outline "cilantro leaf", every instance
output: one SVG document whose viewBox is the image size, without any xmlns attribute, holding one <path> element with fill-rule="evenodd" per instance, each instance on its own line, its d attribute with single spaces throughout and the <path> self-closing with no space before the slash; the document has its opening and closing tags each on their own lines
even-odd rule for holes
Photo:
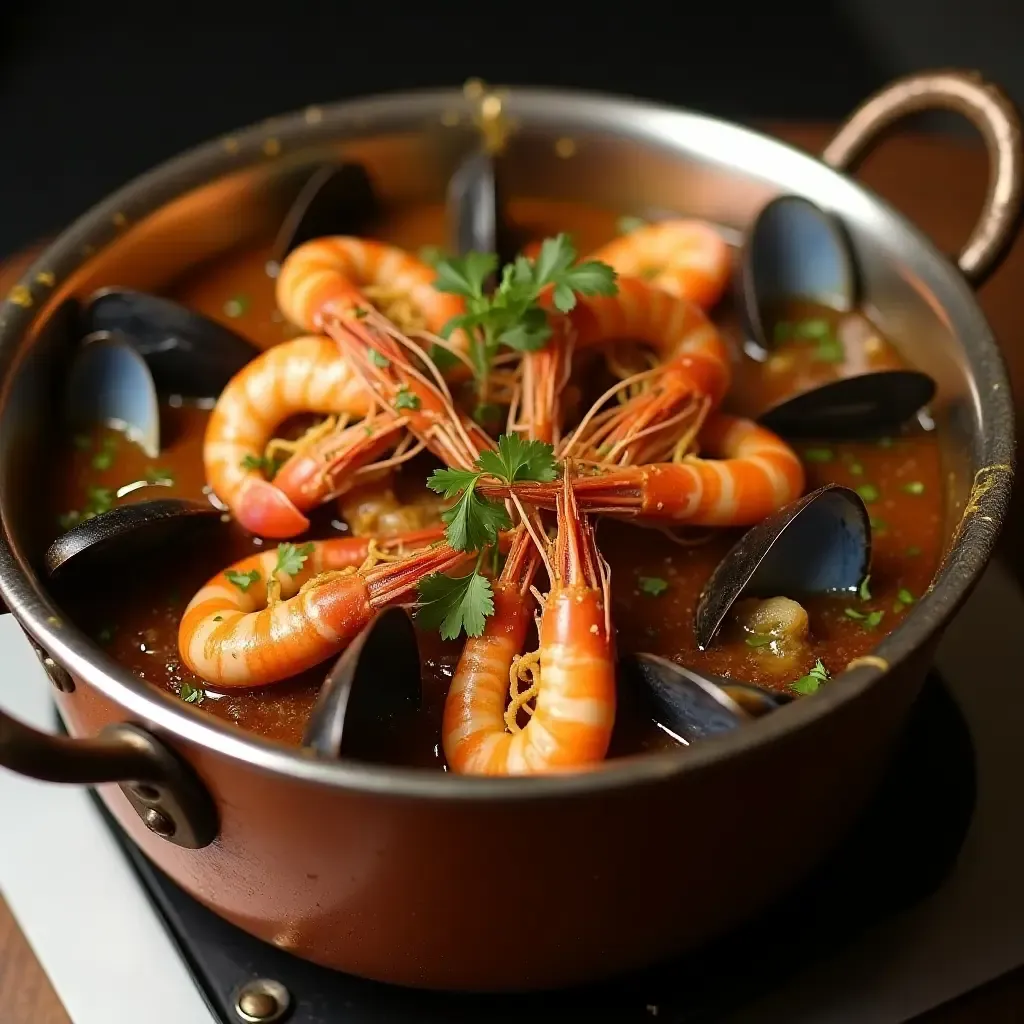
<svg viewBox="0 0 1024 1024">
<path fill-rule="evenodd" d="M 470 251 L 465 256 L 440 259 L 435 266 L 438 276 L 434 283 L 434 288 L 438 291 L 462 296 L 469 299 L 481 298 L 486 280 L 497 270 L 498 264 L 497 256 L 493 254 Z"/>
<path fill-rule="evenodd" d="M 537 306 L 524 310 L 518 322 L 497 335 L 496 342 L 520 351 L 537 351 L 544 346 L 553 333 L 544 310 Z"/>
<path fill-rule="evenodd" d="M 651 577 L 641 576 L 638 580 L 638 586 L 641 591 L 649 596 L 655 597 L 660 595 L 668 589 L 669 585 L 667 581 L 659 577 Z"/>
<path fill-rule="evenodd" d="M 821 684 L 829 680 L 829 673 L 819 658 L 810 671 L 804 676 L 796 680 L 790 684 L 791 689 L 802 695 L 807 695 L 817 692 Z"/>
<path fill-rule="evenodd" d="M 443 512 L 441 517 L 446 526 L 446 539 L 455 551 L 473 551 L 498 542 L 498 535 L 501 530 L 510 528 L 512 524 L 503 504 L 481 498 L 472 487 L 467 487 L 453 506 Z"/>
<path fill-rule="evenodd" d="M 421 405 L 421 401 L 419 397 L 404 386 L 397 392 L 393 405 L 396 410 L 400 410 L 409 409 L 414 411 L 419 409 Z"/>
<path fill-rule="evenodd" d="M 205 697 L 205 692 L 201 689 L 194 688 L 186 681 L 182 681 L 179 691 L 179 697 L 186 703 L 201 704 Z"/>
<path fill-rule="evenodd" d="M 302 569 L 307 559 L 314 552 L 314 544 L 310 542 L 299 546 L 289 542 L 284 542 L 278 546 L 275 574 L 282 573 L 292 576 L 297 575 Z"/>
<path fill-rule="evenodd" d="M 260 580 L 260 574 L 258 570 L 254 569 L 248 572 L 240 572 L 236 570 L 227 570 L 224 574 L 228 581 L 237 587 L 243 592 L 247 591 L 250 585 Z"/>
<path fill-rule="evenodd" d="M 483 631 L 486 619 L 494 612 L 493 593 L 489 580 L 475 571 L 464 577 L 450 577 L 440 573 L 435 573 L 421 580 L 417 587 L 420 599 L 420 606 L 415 615 L 416 623 L 425 629 L 439 629 L 443 639 L 456 639 L 464 629 L 469 637 L 479 636 Z"/>
<path fill-rule="evenodd" d="M 388 368 L 391 364 L 390 360 L 385 356 L 376 350 L 371 348 L 368 353 L 371 362 L 378 368 Z"/>
<path fill-rule="evenodd" d="M 446 498 L 455 497 L 459 492 L 475 487 L 481 473 L 454 469 L 440 469 L 433 472 L 427 481 L 427 487 L 436 493 L 441 494 Z"/>
<path fill-rule="evenodd" d="M 476 463 L 480 470 L 495 476 L 510 485 L 518 481 L 530 481 L 549 482 L 557 478 L 557 464 L 552 445 L 538 440 L 526 440 L 517 434 L 504 434 L 498 438 L 497 451 L 486 451 L 479 456 Z"/>
</svg>

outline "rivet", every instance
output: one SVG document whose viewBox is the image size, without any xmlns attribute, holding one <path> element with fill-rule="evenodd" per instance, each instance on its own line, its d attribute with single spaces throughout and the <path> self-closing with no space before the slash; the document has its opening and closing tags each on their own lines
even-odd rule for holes
<svg viewBox="0 0 1024 1024">
<path fill-rule="evenodd" d="M 175 831 L 175 826 L 173 821 L 165 814 L 161 811 L 154 808 L 149 808 L 142 817 L 144 824 L 154 833 L 163 838 L 168 838 L 174 835 Z"/>
<path fill-rule="evenodd" d="M 235 1006 L 236 1015 L 247 1024 L 273 1024 L 285 1016 L 291 1006 L 291 999 L 287 989 L 280 983 L 271 979 L 256 979 L 246 984 L 239 992 Z"/>
<path fill-rule="evenodd" d="M 132 789 L 136 796 L 145 801 L 153 802 L 160 798 L 160 792 L 154 787 L 147 784 L 138 784 L 132 787 Z"/>
</svg>

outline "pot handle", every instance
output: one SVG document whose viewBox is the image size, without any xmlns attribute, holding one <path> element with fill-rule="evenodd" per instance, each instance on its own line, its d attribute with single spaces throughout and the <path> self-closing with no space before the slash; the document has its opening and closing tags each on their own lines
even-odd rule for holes
<svg viewBox="0 0 1024 1024">
<path fill-rule="evenodd" d="M 851 172 L 901 119 L 913 113 L 944 108 L 964 115 L 982 134 L 989 154 L 990 172 L 986 198 L 977 224 L 956 260 L 960 270 L 973 286 L 980 286 L 1000 264 L 1014 240 L 1021 220 L 1024 183 L 1024 158 L 1021 147 L 1021 118 L 1014 104 L 1000 88 L 985 81 L 977 72 L 946 70 L 916 74 L 897 80 L 866 100 L 845 122 L 822 152 L 822 161 L 839 170 Z"/>
<path fill-rule="evenodd" d="M 117 782 L 146 827 L 165 840 L 188 849 L 199 849 L 212 843 L 219 831 L 219 819 L 215 803 L 191 766 L 145 729 L 126 722 L 106 727 L 95 739 L 75 739 L 44 733 L 13 718 L 0 708 L 0 767 L 46 782 L 92 785 Z"/>
</svg>

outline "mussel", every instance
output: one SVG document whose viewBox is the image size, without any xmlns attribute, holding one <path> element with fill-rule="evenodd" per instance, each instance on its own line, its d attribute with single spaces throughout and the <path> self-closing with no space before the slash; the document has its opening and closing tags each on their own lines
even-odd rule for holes
<svg viewBox="0 0 1024 1024">
<path fill-rule="evenodd" d="M 142 553 L 177 541 L 184 531 L 220 522 L 221 513 L 211 505 L 183 499 L 167 498 L 129 504 L 116 507 L 78 524 L 56 539 L 44 555 L 45 570 L 51 578 L 65 580 L 87 578 L 90 573 L 103 571 L 113 561 L 130 559 Z"/>
<path fill-rule="evenodd" d="M 355 161 L 338 164 L 326 164 L 314 171 L 300 191 L 286 215 L 272 247 L 271 269 L 278 267 L 293 249 L 312 239 L 335 235 L 363 235 L 380 215 L 381 205 L 372 181 L 365 167 Z"/>
<path fill-rule="evenodd" d="M 935 383 L 928 375 L 914 370 L 894 369 L 874 371 L 830 381 L 781 401 L 757 417 L 763 425 L 786 438 L 852 440 L 896 433 L 932 401 L 936 390 Z"/>
<path fill-rule="evenodd" d="M 742 249 L 738 280 L 740 309 L 749 341 L 762 356 L 772 348 L 772 339 L 768 336 L 769 310 L 781 301 L 803 299 L 846 312 L 853 308 L 857 295 L 855 266 L 849 241 L 840 222 L 806 198 L 784 194 L 772 200 L 757 215 Z"/>
<path fill-rule="evenodd" d="M 149 457 L 155 458 L 160 452 L 160 412 L 155 384 L 146 362 L 136 349 L 121 336 L 104 333 L 94 333 L 87 337 L 72 357 L 66 382 L 65 411 L 68 424 L 74 429 L 87 431 L 99 425 L 110 426 L 125 432 L 129 438 L 140 445 Z"/>
<path fill-rule="evenodd" d="M 325 680 L 304 732 L 303 745 L 323 758 L 343 758 L 361 761 L 378 761 L 389 746 L 387 741 L 419 707 L 421 698 L 421 668 L 416 634 L 409 611 L 396 605 L 380 612 L 342 653 Z"/>
<path fill-rule="evenodd" d="M 235 374 L 259 353 L 253 344 L 222 325 L 169 299 L 147 293 L 117 288 L 108 288 L 94 293 L 82 311 L 83 334 L 102 332 L 130 346 L 144 359 L 159 393 L 195 399 L 216 398 Z"/>
<path fill-rule="evenodd" d="M 701 649 L 708 647 L 735 602 L 743 596 L 767 597 L 782 596 L 797 598 L 803 595 L 856 590 L 870 570 L 871 532 L 868 510 L 859 495 L 849 488 L 831 484 L 811 492 L 749 529 L 718 565 L 701 594 L 695 613 L 695 639 Z"/>
<path fill-rule="evenodd" d="M 688 744 L 730 731 L 791 701 L 790 696 L 726 678 L 697 672 L 660 656 L 641 652 L 624 657 L 620 662 L 623 684 L 632 687 L 654 721 L 678 739 Z"/>
</svg>

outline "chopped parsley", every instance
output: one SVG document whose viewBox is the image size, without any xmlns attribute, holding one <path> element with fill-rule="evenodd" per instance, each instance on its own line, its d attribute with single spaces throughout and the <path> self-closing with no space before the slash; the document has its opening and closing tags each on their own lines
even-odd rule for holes
<svg viewBox="0 0 1024 1024">
<path fill-rule="evenodd" d="M 547 315 L 540 303 L 542 293 L 551 287 L 553 305 L 564 314 L 574 309 L 577 295 L 614 295 L 617 290 L 615 270 L 596 260 L 576 264 L 577 252 L 565 233 L 544 240 L 536 257 L 532 259 L 522 255 L 503 268 L 498 286 L 491 295 L 485 292 L 486 283 L 498 269 L 498 259 L 494 254 L 472 251 L 461 257 L 444 259 L 435 264 L 438 275 L 434 285 L 437 290 L 461 296 L 465 300 L 467 312 L 449 320 L 441 330 L 441 336 L 447 339 L 457 330 L 464 330 L 470 338 L 469 353 L 481 401 L 486 401 L 486 387 L 491 364 L 501 345 L 521 351 L 536 351 L 544 346 L 552 334 Z"/>
<path fill-rule="evenodd" d="M 419 409 L 421 405 L 421 401 L 419 397 L 408 389 L 404 385 L 398 392 L 395 398 L 393 405 L 396 410 L 403 410 L 407 409 L 415 411 Z"/>
<path fill-rule="evenodd" d="M 259 456 L 251 453 L 245 455 L 240 463 L 241 468 L 251 471 L 256 471 L 261 472 L 269 479 L 273 479 L 279 469 L 281 464 L 277 459 L 264 456 Z"/>
<path fill-rule="evenodd" d="M 279 545 L 277 549 L 277 560 L 274 572 L 295 576 L 301 571 L 307 559 L 314 552 L 314 544 L 311 542 L 298 546 L 288 541 Z"/>
<path fill-rule="evenodd" d="M 254 583 L 260 580 L 261 576 L 258 570 L 254 569 L 247 572 L 240 572 L 236 570 L 227 570 L 224 574 L 228 581 L 244 592 Z"/>
<path fill-rule="evenodd" d="M 904 484 L 902 487 L 903 492 L 909 495 L 919 496 L 923 494 L 925 490 L 925 486 L 923 482 L 919 481 L 911 481 Z"/>
<path fill-rule="evenodd" d="M 376 350 L 371 348 L 369 351 L 369 357 L 371 362 L 376 366 L 383 369 L 390 367 L 391 361 L 385 356 Z"/>
<path fill-rule="evenodd" d="M 775 324 L 773 331 L 773 338 L 776 343 L 782 343 L 792 340 L 815 342 L 814 357 L 818 362 L 841 363 L 845 358 L 845 349 L 827 320 L 817 318 L 813 318 L 796 322 L 780 321 Z"/>
<path fill-rule="evenodd" d="M 658 577 L 653 577 L 641 576 L 638 580 L 638 586 L 641 592 L 649 596 L 656 597 L 663 593 L 669 588 L 669 584 L 665 579 Z"/>
<path fill-rule="evenodd" d="M 850 607 L 844 608 L 844 614 L 848 617 L 855 620 L 865 620 L 865 613 Z"/>
<path fill-rule="evenodd" d="M 102 471 L 110 469 L 114 462 L 117 449 L 117 442 L 115 438 L 108 436 L 103 439 L 100 450 L 92 458 L 91 463 L 93 468 Z"/>
<path fill-rule="evenodd" d="M 849 472 L 855 476 L 862 476 L 864 473 L 864 468 L 863 464 L 857 461 L 851 461 L 848 466 Z"/>
<path fill-rule="evenodd" d="M 845 615 L 850 618 L 860 622 L 862 626 L 865 630 L 871 630 L 876 628 L 881 622 L 884 616 L 884 612 L 879 610 L 872 611 L 865 613 L 853 608 L 847 607 L 844 611 Z"/>
<path fill-rule="evenodd" d="M 905 610 L 916 601 L 915 596 L 906 588 L 900 588 L 897 594 L 897 598 L 893 608 L 893 613 L 899 613 Z"/>
<path fill-rule="evenodd" d="M 856 492 L 865 503 L 872 503 L 877 502 L 880 498 L 880 491 L 876 486 L 870 483 L 865 483 L 856 486 Z"/>
<path fill-rule="evenodd" d="M 770 635 L 756 633 L 744 639 L 745 643 L 752 648 L 759 648 L 768 646 L 775 642 L 778 638 Z"/>
<path fill-rule="evenodd" d="M 809 695 L 817 692 L 821 685 L 829 680 L 830 676 L 822 661 L 818 659 L 808 673 L 790 684 L 790 688 L 800 695 Z"/>
<path fill-rule="evenodd" d="M 803 454 L 804 460 L 811 463 L 827 463 L 833 461 L 835 456 L 833 450 L 826 448 L 811 448 L 804 450 Z"/>
<path fill-rule="evenodd" d="M 250 305 L 250 301 L 248 297 L 244 295 L 237 295 L 225 302 L 223 309 L 225 315 L 231 318 L 236 318 L 242 316 L 248 309 Z"/>
<path fill-rule="evenodd" d="M 861 601 L 871 601 L 870 582 L 870 573 L 863 578 L 858 590 L 858 595 Z"/>
<path fill-rule="evenodd" d="M 201 704 L 205 697 L 205 692 L 201 689 L 194 688 L 186 681 L 182 681 L 179 691 L 179 696 L 185 703 L 196 704 Z"/>
</svg>

